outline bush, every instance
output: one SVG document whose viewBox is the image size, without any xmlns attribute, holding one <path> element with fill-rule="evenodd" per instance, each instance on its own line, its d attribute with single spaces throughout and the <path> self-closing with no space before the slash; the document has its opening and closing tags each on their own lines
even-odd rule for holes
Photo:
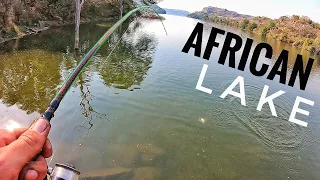
<svg viewBox="0 0 320 180">
<path fill-rule="evenodd" d="M 274 21 L 270 21 L 268 25 L 269 30 L 275 27 L 276 27 L 276 25 Z"/>
<path fill-rule="evenodd" d="M 244 30 L 245 29 L 248 27 L 249 21 L 250 20 L 246 19 L 242 21 L 240 25 L 240 28 Z"/>
<path fill-rule="evenodd" d="M 249 30 L 252 31 L 258 27 L 259 26 L 255 23 L 253 23 L 249 26 Z"/>
<path fill-rule="evenodd" d="M 264 26 L 261 30 L 261 34 L 264 35 L 266 35 L 269 30 L 268 27 Z"/>
</svg>

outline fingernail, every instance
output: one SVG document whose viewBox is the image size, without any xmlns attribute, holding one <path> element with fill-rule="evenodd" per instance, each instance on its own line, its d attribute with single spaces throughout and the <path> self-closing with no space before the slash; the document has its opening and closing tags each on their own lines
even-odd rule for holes
<svg viewBox="0 0 320 180">
<path fill-rule="evenodd" d="M 38 177 L 38 172 L 34 170 L 28 170 L 26 174 L 26 177 L 24 178 L 29 179 L 37 179 Z"/>
<path fill-rule="evenodd" d="M 42 118 L 40 118 L 37 120 L 36 121 L 32 126 L 31 129 L 36 131 L 40 133 L 44 132 L 47 128 L 49 125 L 48 121 Z"/>
</svg>

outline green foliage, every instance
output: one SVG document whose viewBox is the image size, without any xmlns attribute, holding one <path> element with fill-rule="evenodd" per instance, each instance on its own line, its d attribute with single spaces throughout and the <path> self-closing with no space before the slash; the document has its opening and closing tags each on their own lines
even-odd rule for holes
<svg viewBox="0 0 320 180">
<path fill-rule="evenodd" d="M 267 26 L 263 26 L 260 32 L 261 32 L 262 35 L 266 35 L 271 29 L 276 27 L 276 25 L 274 21 L 269 21 L 268 25 Z"/>
<path fill-rule="evenodd" d="M 194 12 L 196 13 L 192 13 L 187 16 L 192 18 L 204 20 L 209 20 L 209 17 L 207 13 L 203 12 Z"/>
<path fill-rule="evenodd" d="M 244 30 L 247 29 L 249 22 L 249 20 L 247 19 L 245 19 L 241 22 L 240 27 L 240 28 Z"/>
<path fill-rule="evenodd" d="M 274 21 L 270 21 L 268 25 L 269 30 L 275 27 L 276 27 L 276 25 Z"/>
<path fill-rule="evenodd" d="M 263 28 L 262 26 L 261 33 L 262 35 L 266 35 L 269 29 L 267 28 L 269 27 L 264 26 Z"/>
<path fill-rule="evenodd" d="M 98 10 L 97 6 L 96 6 L 92 4 L 91 3 L 88 7 L 88 13 L 94 15 L 98 12 Z"/>
<path fill-rule="evenodd" d="M 209 20 L 215 23 L 224 24 L 230 26 L 237 27 L 237 28 L 239 27 L 239 23 L 236 19 L 232 19 L 224 17 L 212 16 L 211 17 L 210 15 Z"/>
<path fill-rule="evenodd" d="M 278 19 L 273 20 L 269 18 L 260 16 L 249 19 L 231 17 L 219 16 L 215 15 L 209 17 L 209 20 L 213 22 L 235 27 L 240 29 L 252 31 L 259 34 L 270 37 L 289 44 L 313 52 L 320 54 L 320 24 L 312 21 L 308 16 L 302 16 L 294 15 L 290 17 L 286 16 L 282 16 Z M 196 18 L 205 20 L 207 17 L 204 18 L 203 12 L 196 12 L 189 18 L 193 16 Z"/>
<path fill-rule="evenodd" d="M 258 27 L 259 26 L 255 23 L 252 23 L 251 25 L 250 23 L 249 30 L 252 31 Z"/>
<path fill-rule="evenodd" d="M 63 23 L 69 24 L 74 22 L 75 4 L 75 0 L 27 0 L 25 1 L 21 1 L 16 5 L 15 12 L 16 16 L 15 23 L 18 25 L 26 25 L 31 26 L 38 25 L 40 21 L 51 21 L 58 22 L 58 24 Z M 84 0 L 84 4 L 82 8 L 81 15 L 82 20 L 87 21 L 104 21 L 110 18 L 118 18 L 120 11 L 120 0 Z M 125 0 L 124 3 L 124 14 L 129 8 L 130 10 L 133 3 L 133 0 Z M 4 13 L 2 13 L 2 4 L 1 0 L 0 0 L 0 27 L 3 26 L 3 22 L 1 20 L 4 19 Z"/>
</svg>

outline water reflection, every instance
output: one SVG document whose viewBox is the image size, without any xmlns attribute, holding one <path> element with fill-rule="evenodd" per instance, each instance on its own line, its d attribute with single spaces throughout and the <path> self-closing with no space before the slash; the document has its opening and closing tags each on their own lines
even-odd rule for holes
<svg viewBox="0 0 320 180">
<path fill-rule="evenodd" d="M 37 112 L 41 113 L 45 110 L 47 105 L 54 96 L 57 90 L 61 85 L 64 80 L 80 60 L 80 56 L 74 54 L 72 46 L 73 39 L 72 26 L 65 26 L 67 27 L 53 29 L 42 33 L 36 36 L 28 36 L 18 40 L 14 40 L 0 45 L 0 82 L 0 97 L 6 105 L 11 106 L 16 104 L 23 110 L 27 111 L 28 113 Z M 83 114 L 87 119 L 92 112 L 104 116 L 90 108 L 91 94 L 89 88 L 93 72 L 98 72 L 106 85 L 121 89 L 127 89 L 142 82 L 146 73 L 151 66 L 153 56 L 157 42 L 155 37 L 142 32 L 138 33 L 141 29 L 139 21 L 132 23 L 129 27 L 129 23 L 124 24 L 121 29 L 115 33 L 93 59 L 93 62 L 84 70 L 74 86 L 79 87 L 82 95 L 81 106 L 84 109 Z M 109 27 L 109 25 L 102 26 L 88 25 L 81 26 L 81 55 L 87 52 L 91 47 Z M 118 43 L 125 31 L 124 38 Z M 111 49 L 116 48 L 110 56 Z"/>
<path fill-rule="evenodd" d="M 10 53 L 1 54 L 0 59 L 0 97 L 3 103 L 9 106 L 16 105 L 21 109 L 31 113 L 35 111 L 42 112 L 45 110 L 48 103 L 54 96 L 56 92 L 56 87 L 61 83 L 59 66 L 62 55 L 60 54 L 39 50 L 31 50 L 29 51 L 18 51 Z"/>
<path fill-rule="evenodd" d="M 152 61 L 152 57 L 155 51 L 156 45 L 156 41 L 154 36 L 146 34 L 141 35 L 138 39 L 134 39 L 134 31 L 130 31 L 126 35 L 124 39 L 116 48 L 113 54 L 111 54 L 110 58 L 102 60 L 101 65 L 99 65 L 99 70 L 101 77 L 106 85 L 109 86 L 121 89 L 127 89 L 135 85 L 140 85 L 144 78 L 147 72 L 151 66 Z"/>
<path fill-rule="evenodd" d="M 89 83 L 85 81 L 83 77 L 86 74 L 80 74 L 78 77 L 79 81 L 78 81 L 81 97 L 80 105 L 83 117 L 87 120 L 81 125 L 77 125 L 74 129 L 80 132 L 81 132 L 85 131 L 84 135 L 80 138 L 85 139 L 86 139 L 92 127 L 94 126 L 93 121 L 93 120 L 97 118 L 110 121 L 107 116 L 107 114 L 101 113 L 96 111 L 92 105 L 91 102 L 92 101 L 94 96 L 93 96 L 91 92 Z"/>
</svg>

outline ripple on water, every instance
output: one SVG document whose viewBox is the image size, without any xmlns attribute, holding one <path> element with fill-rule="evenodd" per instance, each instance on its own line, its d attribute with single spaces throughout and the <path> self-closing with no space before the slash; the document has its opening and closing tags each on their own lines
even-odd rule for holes
<svg viewBox="0 0 320 180">
<path fill-rule="evenodd" d="M 274 101 L 275 106 L 278 117 L 274 117 L 271 113 L 268 103 L 264 105 L 261 112 L 256 109 L 261 95 L 262 89 L 257 87 L 248 88 L 252 90 L 247 92 L 246 97 L 247 103 L 247 107 L 241 106 L 239 98 L 234 98 L 230 101 L 232 109 L 232 112 L 242 123 L 244 125 L 253 133 L 269 148 L 274 151 L 286 153 L 290 153 L 290 151 L 299 149 L 302 143 L 306 136 L 306 130 L 302 127 L 296 124 L 292 123 L 288 121 L 291 109 L 291 108 L 287 100 L 283 97 L 279 97 L 277 101 Z"/>
<path fill-rule="evenodd" d="M 212 126 L 224 129 L 231 129 L 231 126 L 234 126 L 235 122 L 235 116 L 232 111 L 229 111 L 228 103 L 220 102 L 216 102 L 217 103 L 210 107 L 203 110 L 200 114 L 200 118 L 202 118 L 206 120 L 206 123 L 210 123 Z"/>
</svg>

